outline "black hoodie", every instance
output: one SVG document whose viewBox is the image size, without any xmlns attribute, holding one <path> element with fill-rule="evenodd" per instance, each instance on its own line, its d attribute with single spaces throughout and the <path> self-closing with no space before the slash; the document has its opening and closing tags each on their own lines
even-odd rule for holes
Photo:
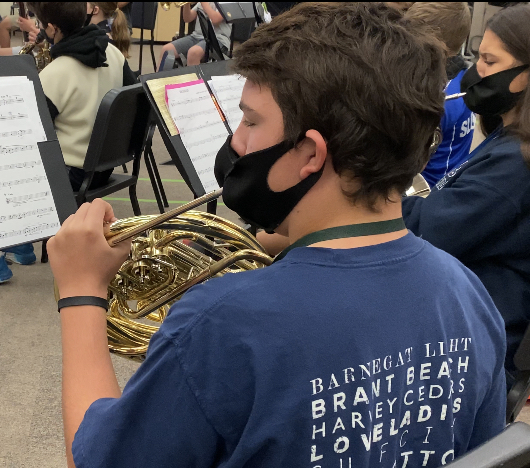
<svg viewBox="0 0 530 468">
<path fill-rule="evenodd" d="M 107 59 L 105 52 L 108 45 L 108 37 L 104 31 L 100 29 L 95 25 L 89 25 L 66 37 L 51 48 L 51 55 L 53 59 L 63 56 L 71 56 L 85 65 L 92 68 L 107 67 L 106 61 Z"/>
<path fill-rule="evenodd" d="M 109 43 L 109 39 L 106 33 L 95 25 L 91 24 L 64 38 L 51 48 L 51 55 L 53 59 L 63 56 L 69 56 L 77 60 L 83 64 L 91 68 L 108 67 L 107 61 L 107 57 L 105 52 Z M 123 66 L 123 87 L 137 83 L 136 77 L 129 66 L 126 59 Z M 52 120 L 55 119 L 59 112 L 56 106 L 48 98 L 47 101 Z"/>
</svg>

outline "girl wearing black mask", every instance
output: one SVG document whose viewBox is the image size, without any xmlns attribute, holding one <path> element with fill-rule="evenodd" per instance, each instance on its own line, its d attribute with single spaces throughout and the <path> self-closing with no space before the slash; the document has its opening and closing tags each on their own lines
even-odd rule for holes
<svg viewBox="0 0 530 468">
<path fill-rule="evenodd" d="M 530 51 L 530 6 L 521 4 L 502 10 L 489 20 L 479 51 L 479 60 L 462 78 L 462 91 L 467 93 L 464 99 L 468 107 L 480 116 L 489 131 L 486 140 L 474 150 L 468 162 L 447 174 L 434 188 L 428 198 L 411 197 L 403 201 L 403 215 L 408 229 L 456 257 L 477 274 L 488 290 L 505 321 L 508 348 L 505 363 L 508 387 L 512 379 L 511 373 L 514 369 L 513 356 L 526 330 L 530 317 L 530 106 L 529 77 Z M 442 264 L 432 268 L 443 268 Z"/>
</svg>

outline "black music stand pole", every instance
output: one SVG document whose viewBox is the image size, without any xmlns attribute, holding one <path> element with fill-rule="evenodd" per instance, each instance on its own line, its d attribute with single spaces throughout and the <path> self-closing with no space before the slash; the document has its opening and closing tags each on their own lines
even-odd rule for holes
<svg viewBox="0 0 530 468">
<path fill-rule="evenodd" d="M 143 42 L 144 32 L 144 28 L 145 6 L 145 2 L 142 2 L 142 9 L 141 18 L 142 16 L 140 35 L 140 44 L 139 65 L 139 73 L 141 76 L 142 64 Z"/>
</svg>

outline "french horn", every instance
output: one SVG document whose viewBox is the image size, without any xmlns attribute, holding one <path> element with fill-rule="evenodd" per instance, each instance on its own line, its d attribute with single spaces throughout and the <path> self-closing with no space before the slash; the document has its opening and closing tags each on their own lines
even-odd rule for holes
<svg viewBox="0 0 530 468">
<path fill-rule="evenodd" d="M 189 206 L 195 207 L 200 203 L 200 199 L 178 209 L 179 215 L 173 219 L 174 213 L 170 212 L 160 216 L 142 216 L 123 219 L 113 223 L 107 236 L 110 244 L 133 236 L 131 253 L 111 282 L 108 290 L 109 310 L 107 316 L 107 327 L 109 348 L 111 352 L 140 361 L 144 360 L 150 338 L 156 332 L 167 315 L 170 306 L 181 298 L 184 293 L 194 285 L 228 273 L 236 273 L 263 267 L 272 264 L 272 258 L 266 254 L 264 249 L 250 233 L 241 227 L 221 217 L 204 212 L 192 211 Z M 205 195 L 211 200 L 220 190 L 212 195 Z M 141 235 L 135 236 L 139 229 L 143 231 Z"/>
</svg>

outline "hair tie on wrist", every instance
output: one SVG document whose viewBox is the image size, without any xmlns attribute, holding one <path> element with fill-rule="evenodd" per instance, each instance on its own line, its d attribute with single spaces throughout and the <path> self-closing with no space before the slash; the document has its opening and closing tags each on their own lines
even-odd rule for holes
<svg viewBox="0 0 530 468">
<path fill-rule="evenodd" d="M 71 297 L 60 299 L 57 304 L 58 306 L 58 312 L 60 312 L 62 308 L 74 306 L 83 306 L 88 305 L 100 307 L 108 311 L 108 300 L 103 298 L 94 296 L 74 296 L 76 297 Z"/>
</svg>

